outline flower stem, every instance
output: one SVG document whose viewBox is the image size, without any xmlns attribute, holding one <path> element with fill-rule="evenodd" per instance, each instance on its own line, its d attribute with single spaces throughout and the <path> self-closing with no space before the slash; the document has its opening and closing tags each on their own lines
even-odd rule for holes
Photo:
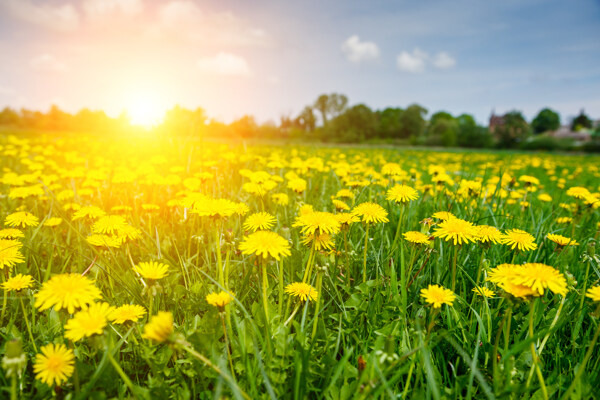
<svg viewBox="0 0 600 400">
<path fill-rule="evenodd" d="M 455 291 L 456 281 L 456 268 L 458 252 L 459 249 L 457 245 L 456 247 L 455 245 L 454 252 L 452 263 L 452 283 L 451 285 L 452 291 Z"/>
<path fill-rule="evenodd" d="M 222 312 L 221 311 L 220 316 L 224 335 L 225 345 L 232 376 L 235 381 L 235 373 L 233 365 L 231 353 L 228 340 L 227 329 L 225 324 L 224 313 Z"/>
<path fill-rule="evenodd" d="M 113 367 L 129 389 L 134 397 L 137 398 L 136 394 L 135 396 L 134 388 L 133 384 L 129 378 L 124 372 L 118 363 L 114 358 L 111 353 L 111 349 L 107 349 L 107 357 L 109 361 L 113 366 Z"/>
<path fill-rule="evenodd" d="M 366 265 L 367 259 L 367 251 L 369 235 L 369 229 L 370 225 L 368 223 L 367 226 L 365 236 L 365 240 L 363 254 L 363 283 L 367 282 L 366 281 L 367 275 Z"/>
<path fill-rule="evenodd" d="M 23 317 L 24 317 L 31 342 L 36 353 L 38 352 L 37 347 L 35 343 L 35 341 L 32 334 L 31 327 L 29 322 L 29 318 L 24 305 L 23 300 L 21 296 L 19 296 L 19 298 L 23 313 Z"/>
<path fill-rule="evenodd" d="M 534 334 L 533 329 L 533 321 L 535 309 L 536 300 L 530 301 L 529 329 L 529 336 L 532 341 L 530 346 L 532 355 L 533 362 L 535 366 L 537 376 L 542 390 L 543 398 L 546 400 L 548 399 L 548 395 L 543 376 L 539 365 L 539 361 L 538 357 L 536 353 L 535 344 L 533 341 Z M 527 382 L 526 387 L 527 389 L 529 386 L 529 382 Z"/>
<path fill-rule="evenodd" d="M 262 295 L 266 321 L 265 322 L 268 327 L 269 320 L 268 303 L 267 291 L 268 285 L 267 269 L 267 265 L 266 261 L 262 257 L 260 263 L 261 263 L 262 283 Z"/>
<path fill-rule="evenodd" d="M 317 330 L 318 322 L 320 307 L 321 300 L 322 278 L 322 272 L 318 270 L 317 275 L 317 284 L 316 282 L 317 298 L 316 303 L 315 310 L 312 334 L 311 340 L 314 340 Z"/>
</svg>

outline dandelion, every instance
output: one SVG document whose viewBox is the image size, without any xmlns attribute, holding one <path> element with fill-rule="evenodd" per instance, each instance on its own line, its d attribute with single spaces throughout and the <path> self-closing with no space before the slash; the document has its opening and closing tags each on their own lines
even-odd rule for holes
<svg viewBox="0 0 600 400">
<path fill-rule="evenodd" d="M 60 344 L 56 345 L 51 343 L 41 348 L 41 353 L 37 354 L 35 363 L 33 368 L 37 379 L 50 386 L 59 385 L 68 380 L 73 373 L 74 369 L 74 355 L 72 350 L 67 348 L 64 344 Z"/>
<path fill-rule="evenodd" d="M 596 287 L 589 288 L 586 293 L 586 297 L 590 298 L 592 301 L 596 302 L 600 302 L 600 286 L 594 286 Z"/>
<path fill-rule="evenodd" d="M 56 311 L 60 311 L 63 308 L 67 310 L 69 314 L 73 314 L 77 308 L 85 307 L 101 297 L 101 292 L 94 284 L 94 282 L 86 277 L 79 274 L 62 274 L 53 277 L 42 285 L 41 289 L 35 296 L 36 300 L 35 307 L 42 311 L 50 308 L 54 306 Z"/>
<path fill-rule="evenodd" d="M 167 312 L 161 311 L 156 315 L 152 316 L 151 321 L 144 326 L 144 332 L 142 336 L 143 338 L 155 341 L 159 343 L 162 343 L 169 340 L 172 335 L 174 331 L 173 320 L 173 316 L 171 312 Z"/>
<path fill-rule="evenodd" d="M 340 231 L 340 223 L 335 215 L 327 212 L 311 211 L 297 217 L 293 225 L 295 227 L 301 227 L 301 232 L 306 235 L 320 234 L 323 233 L 334 234 Z"/>
<path fill-rule="evenodd" d="M 221 291 L 217 293 L 211 293 L 206 296 L 206 300 L 209 304 L 218 308 L 223 311 L 225 306 L 231 302 L 233 298 L 228 292 Z"/>
<path fill-rule="evenodd" d="M 411 187 L 406 185 L 396 185 L 388 190 L 386 200 L 393 201 L 397 203 L 406 203 L 412 200 L 416 200 L 418 197 L 418 191 Z"/>
<path fill-rule="evenodd" d="M 335 199 L 332 199 L 332 202 L 336 210 L 346 211 L 350 210 L 350 206 L 343 202 L 343 201 Z"/>
<path fill-rule="evenodd" d="M 417 231 L 408 231 L 404 233 L 403 232 L 403 237 L 409 242 L 416 244 L 429 244 L 430 242 L 430 238 L 429 236 Z"/>
<path fill-rule="evenodd" d="M 544 294 L 545 289 L 547 288 L 554 293 L 566 296 L 568 291 L 566 279 L 565 279 L 564 275 L 551 266 L 539 263 L 526 263 L 520 267 L 518 276 L 513 279 L 513 283 L 529 287 L 540 296 Z"/>
<path fill-rule="evenodd" d="M 560 247 L 569 246 L 575 246 L 579 245 L 579 243 L 573 239 L 568 238 L 557 234 L 547 234 L 546 238 L 555 243 Z"/>
<path fill-rule="evenodd" d="M 326 250 L 331 250 L 336 245 L 331 235 L 325 233 L 318 235 L 308 235 L 302 239 L 301 243 L 309 246 L 314 245 L 314 249 L 317 251 Z"/>
<path fill-rule="evenodd" d="M 276 218 L 272 215 L 268 213 L 264 212 L 259 212 L 249 215 L 243 225 L 244 229 L 250 231 L 254 232 L 258 230 L 268 230 L 272 228 L 276 222 Z"/>
<path fill-rule="evenodd" d="M 448 220 L 457 218 L 455 215 L 449 212 L 445 211 L 439 211 L 441 212 L 437 212 L 432 215 L 432 218 L 439 219 L 443 221 L 447 221 Z"/>
<path fill-rule="evenodd" d="M 168 265 L 154 261 L 148 262 L 142 262 L 135 266 L 133 269 L 145 279 L 153 281 L 161 279 L 168 275 Z"/>
<path fill-rule="evenodd" d="M 480 296 L 488 298 L 492 298 L 494 296 L 494 292 L 486 287 L 477 286 L 471 290 Z"/>
<path fill-rule="evenodd" d="M 441 238 L 447 241 L 451 241 L 455 245 L 466 244 L 470 242 L 475 242 L 478 238 L 478 232 L 476 227 L 472 223 L 456 218 L 450 218 L 440 223 L 438 229 L 437 227 L 432 236 Z"/>
<path fill-rule="evenodd" d="M 353 213 L 358 216 L 362 217 L 362 221 L 368 224 L 377 223 L 385 223 L 389 222 L 387 217 L 388 213 L 385 209 L 378 204 L 370 202 L 362 203 L 354 208 Z"/>
<path fill-rule="evenodd" d="M 502 233 L 496 227 L 485 225 L 476 226 L 476 233 L 478 241 L 485 244 L 497 244 L 501 242 Z"/>
<path fill-rule="evenodd" d="M 302 301 L 306 301 L 307 300 L 312 301 L 316 301 L 318 296 L 317 290 L 309 284 L 302 282 L 293 282 L 295 283 L 288 284 L 284 291 L 292 296 L 297 297 Z"/>
<path fill-rule="evenodd" d="M 512 229 L 505 232 L 502 236 L 500 240 L 501 243 L 510 246 L 513 251 L 516 247 L 520 251 L 524 251 L 533 250 L 537 249 L 534 236 L 525 231 L 518 229 Z"/>
<path fill-rule="evenodd" d="M 255 254 L 258 256 L 262 256 L 266 259 L 269 255 L 277 260 L 280 260 L 281 256 L 287 256 L 291 255 L 289 242 L 284 238 L 274 232 L 268 231 L 257 231 L 245 237 L 239 247 L 243 254 Z"/>
<path fill-rule="evenodd" d="M 8 279 L 2 284 L 2 288 L 7 291 L 18 291 L 32 287 L 33 283 L 33 279 L 31 275 L 27 275 L 17 274 L 17 275 Z"/>
<path fill-rule="evenodd" d="M 287 206 L 289 202 L 289 198 L 287 194 L 283 193 L 276 193 L 271 195 L 271 198 L 275 204 L 283 206 Z"/>
<path fill-rule="evenodd" d="M 99 234 L 107 234 L 109 235 L 116 234 L 127 225 L 127 223 L 124 217 L 119 215 L 108 215 L 100 217 L 93 225 L 92 228 L 92 232 Z"/>
<path fill-rule="evenodd" d="M 441 286 L 437 285 L 429 285 L 428 288 L 421 290 L 420 295 L 425 301 L 430 304 L 435 308 L 439 309 L 444 304 L 452 306 L 456 296 L 454 292 Z"/>
<path fill-rule="evenodd" d="M 5 224 L 12 227 L 20 227 L 37 226 L 39 223 L 39 219 L 35 216 L 28 212 L 23 211 L 19 212 L 16 212 L 8 215 L 5 220 Z"/>
<path fill-rule="evenodd" d="M 11 268 L 15 265 L 24 262 L 25 260 L 20 250 L 22 246 L 21 242 L 14 240 L 10 240 L 0 239 L 0 271 L 6 267 Z"/>
<path fill-rule="evenodd" d="M 123 324 L 129 321 L 136 322 L 146 314 L 146 309 L 140 305 L 132 304 L 127 304 L 116 308 L 112 311 L 108 317 L 109 320 L 116 324 Z"/>
<path fill-rule="evenodd" d="M 115 309 L 107 303 L 92 303 L 89 307 L 78 312 L 69 320 L 67 322 L 65 326 L 65 337 L 75 342 L 87 337 L 102 334 L 103 330 L 106 326 L 108 322 L 108 318 Z"/>
<path fill-rule="evenodd" d="M 22 238 L 25 236 L 23 232 L 21 230 L 13 228 L 6 228 L 8 229 L 4 229 L 0 230 L 0 239 L 15 239 Z"/>
</svg>

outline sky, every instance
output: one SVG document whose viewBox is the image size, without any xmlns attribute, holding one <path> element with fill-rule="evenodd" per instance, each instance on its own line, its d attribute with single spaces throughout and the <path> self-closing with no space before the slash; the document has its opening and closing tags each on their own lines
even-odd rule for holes
<svg viewBox="0 0 600 400">
<path fill-rule="evenodd" d="M 418 102 L 432 113 L 443 109 L 453 114 L 472 113 L 480 123 L 486 124 L 493 109 L 498 114 L 517 109 L 531 120 L 543 106 L 558 110 L 564 124 L 582 109 L 594 119 L 600 118 L 600 2 L 588 0 L 420 1 L 364 1 L 168 0 L 0 0 L 0 106 L 47 110 L 52 103 L 72 113 L 82 108 L 102 109 L 111 115 L 141 107 L 160 113 L 176 104 L 191 108 L 202 107 L 210 117 L 228 122 L 247 114 L 254 115 L 259 122 L 278 121 L 281 116 L 296 116 L 305 105 L 312 104 L 320 93 L 345 93 L 352 104 L 364 103 L 374 109 L 402 107 Z"/>
</svg>

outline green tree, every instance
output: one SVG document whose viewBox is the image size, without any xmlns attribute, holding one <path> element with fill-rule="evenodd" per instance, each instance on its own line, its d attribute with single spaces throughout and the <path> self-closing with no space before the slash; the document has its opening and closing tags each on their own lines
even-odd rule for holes
<svg viewBox="0 0 600 400">
<path fill-rule="evenodd" d="M 478 126 L 473 116 L 466 114 L 462 114 L 456 118 L 458 125 L 458 131 L 457 144 L 461 147 L 477 148 L 490 147 L 492 140 L 491 136 L 486 128 Z"/>
<path fill-rule="evenodd" d="M 539 134 L 544 132 L 557 130 L 560 126 L 560 117 L 558 113 L 548 108 L 543 108 L 533 120 L 531 124 L 532 129 L 534 133 Z"/>
<path fill-rule="evenodd" d="M 1 111 L 0 112 L 0 125 L 6 125 L 15 126 L 19 124 L 20 120 L 19 114 L 15 111 L 8 107 L 6 107 Z"/>
<path fill-rule="evenodd" d="M 426 124 L 425 117 L 428 110 L 417 104 L 412 104 L 404 111 L 400 117 L 400 129 L 399 133 L 401 138 L 408 138 L 412 136 L 417 137 L 422 136 L 425 131 Z"/>
<path fill-rule="evenodd" d="M 585 114 L 583 110 L 581 110 L 580 114 L 575 118 L 573 120 L 571 126 L 572 131 L 576 131 L 587 128 L 588 129 L 592 128 L 592 122 L 590 118 Z"/>
<path fill-rule="evenodd" d="M 498 146 L 502 148 L 509 148 L 513 147 L 527 137 L 530 132 L 530 128 L 521 112 L 517 111 L 512 111 L 504 115 L 504 123 L 495 128 L 495 132 L 498 142 Z"/>
<path fill-rule="evenodd" d="M 378 136 L 385 138 L 396 138 L 400 137 L 401 129 L 401 123 L 400 119 L 404 111 L 400 108 L 390 108 L 388 107 L 381 111 L 376 112 L 379 121 L 378 132 Z"/>
<path fill-rule="evenodd" d="M 344 142 L 359 142 L 368 139 L 374 138 L 377 134 L 378 122 L 376 114 L 367 106 L 363 104 L 358 104 L 348 109 L 330 122 L 329 126 L 325 128 L 324 137 L 325 140 Z"/>
<path fill-rule="evenodd" d="M 434 145 L 440 145 L 448 147 L 457 146 L 457 138 L 459 127 L 459 125 L 455 118 L 450 114 L 444 111 L 433 114 L 430 120 L 428 131 L 427 143 Z"/>
<path fill-rule="evenodd" d="M 325 94 L 320 95 L 314 103 L 313 108 L 317 110 L 321 115 L 322 122 L 322 126 L 326 126 L 331 118 L 334 118 L 342 113 L 346 109 L 348 104 L 348 97 L 342 94 L 333 93 L 329 95 Z"/>
<path fill-rule="evenodd" d="M 298 116 L 295 120 L 295 125 L 308 132 L 314 131 L 316 127 L 316 116 L 314 115 L 313 108 L 307 105 Z"/>
</svg>

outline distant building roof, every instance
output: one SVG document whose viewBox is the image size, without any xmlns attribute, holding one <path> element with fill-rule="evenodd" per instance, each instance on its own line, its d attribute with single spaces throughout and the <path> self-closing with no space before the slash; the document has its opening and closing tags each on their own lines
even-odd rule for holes
<svg viewBox="0 0 600 400">
<path fill-rule="evenodd" d="M 587 141 L 591 139 L 591 135 L 589 131 L 572 131 L 570 126 L 562 126 L 557 130 L 549 133 L 548 135 L 556 138 L 563 139 L 572 139 L 576 141 Z"/>
</svg>

